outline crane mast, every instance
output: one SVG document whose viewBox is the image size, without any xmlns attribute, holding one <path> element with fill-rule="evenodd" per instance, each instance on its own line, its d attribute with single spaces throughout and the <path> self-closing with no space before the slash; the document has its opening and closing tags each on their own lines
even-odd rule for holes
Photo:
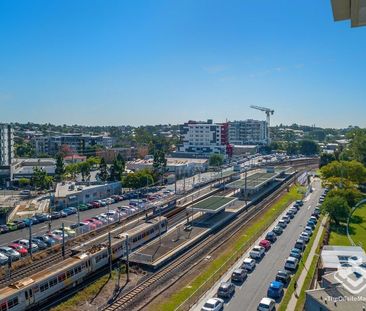
<svg viewBox="0 0 366 311">
<path fill-rule="evenodd" d="M 251 108 L 265 112 L 266 116 L 267 130 L 267 144 L 269 145 L 271 141 L 270 138 L 270 116 L 274 114 L 274 110 L 269 108 L 252 105 L 249 107 Z"/>
</svg>

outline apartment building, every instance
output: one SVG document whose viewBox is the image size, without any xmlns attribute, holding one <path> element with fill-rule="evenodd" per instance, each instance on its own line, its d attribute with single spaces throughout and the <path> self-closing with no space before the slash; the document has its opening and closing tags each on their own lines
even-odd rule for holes
<svg viewBox="0 0 366 311">
<path fill-rule="evenodd" d="M 0 124 L 0 186 L 11 180 L 12 164 L 14 161 L 14 136 L 13 129 L 11 125 L 5 124 Z"/>
<path fill-rule="evenodd" d="M 70 149 L 76 153 L 81 152 L 86 148 L 94 145 L 98 145 L 102 146 L 106 148 L 112 148 L 113 142 L 113 138 L 111 137 L 99 135 L 89 135 L 77 133 L 73 133 L 71 134 L 60 135 L 54 136 L 40 136 L 32 138 L 32 143 L 34 148 L 37 155 L 46 154 L 53 155 L 57 153 L 62 145 L 66 145 L 70 147 Z"/>
<path fill-rule="evenodd" d="M 268 143 L 268 129 L 266 121 L 262 121 L 249 119 L 248 120 L 238 121 L 233 121 L 228 123 L 228 142 L 233 145 L 260 145 Z"/>
<path fill-rule="evenodd" d="M 227 123 L 218 124 L 209 119 L 206 122 L 202 121 L 190 121 L 186 123 L 181 126 L 182 143 L 178 147 L 178 154 L 189 155 L 193 157 L 203 157 L 208 156 L 213 153 L 226 154 L 227 142 Z"/>
</svg>

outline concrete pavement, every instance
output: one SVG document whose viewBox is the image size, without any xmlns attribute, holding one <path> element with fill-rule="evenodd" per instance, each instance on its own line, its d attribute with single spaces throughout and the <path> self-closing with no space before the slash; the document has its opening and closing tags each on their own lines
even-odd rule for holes
<svg viewBox="0 0 366 311">
<path fill-rule="evenodd" d="M 297 281 L 297 283 L 296 296 L 294 291 L 289 302 L 287 306 L 286 310 L 291 311 L 295 310 L 296 305 L 298 297 L 298 295 L 301 291 L 302 288 L 304 284 L 305 279 L 308 273 L 310 266 L 315 255 L 316 250 L 323 232 L 325 229 L 325 225 L 327 221 L 327 217 L 324 217 L 322 221 L 321 225 L 318 231 L 313 244 L 306 261 L 303 269 Z"/>
</svg>

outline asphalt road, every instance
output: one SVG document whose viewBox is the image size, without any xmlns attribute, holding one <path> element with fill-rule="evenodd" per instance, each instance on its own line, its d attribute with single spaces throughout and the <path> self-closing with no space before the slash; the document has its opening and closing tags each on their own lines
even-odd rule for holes
<svg viewBox="0 0 366 311">
<path fill-rule="evenodd" d="M 283 233 L 272 246 L 260 263 L 258 263 L 255 269 L 248 277 L 241 286 L 236 286 L 236 293 L 230 300 L 225 303 L 224 310 L 234 311 L 241 310 L 256 310 L 259 303 L 262 298 L 267 296 L 267 290 L 270 283 L 274 280 L 278 270 L 284 269 L 284 263 L 288 256 L 289 252 L 294 245 L 299 235 L 302 231 L 307 221 L 315 207 L 322 192 L 319 180 L 315 180 L 313 183 L 314 192 L 309 195 L 304 201 L 304 204 L 295 216 L 287 226 Z M 197 305 L 192 310 L 199 310 L 207 299 L 216 295 L 219 284 L 218 282 L 211 290 L 207 292 Z M 229 280 L 234 268 L 229 270 L 227 274 L 220 281 Z M 234 266 L 239 267 L 244 257 L 248 257 L 248 253 Z M 264 238 L 266 232 L 257 242 Z M 274 225 L 278 222 L 276 221 Z"/>
</svg>

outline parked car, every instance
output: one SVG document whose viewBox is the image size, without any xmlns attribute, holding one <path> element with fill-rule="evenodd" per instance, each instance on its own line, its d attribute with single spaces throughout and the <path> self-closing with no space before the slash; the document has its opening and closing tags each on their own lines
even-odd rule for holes
<svg viewBox="0 0 366 311">
<path fill-rule="evenodd" d="M 21 239 L 14 242 L 15 243 L 16 243 L 21 245 L 27 249 L 28 250 L 29 250 L 29 246 L 31 245 L 31 249 L 32 253 L 34 253 L 38 251 L 39 251 L 39 250 L 38 246 L 34 243 L 29 244 L 29 240 L 25 239 Z"/>
<path fill-rule="evenodd" d="M 266 250 L 264 251 L 268 251 L 271 247 L 271 242 L 265 239 L 263 241 L 262 239 L 259 243 L 259 246 L 263 247 Z"/>
<path fill-rule="evenodd" d="M 34 216 L 30 217 L 30 218 L 32 221 L 32 225 L 34 225 L 40 223 L 40 221 Z"/>
<path fill-rule="evenodd" d="M 97 215 L 90 218 L 93 219 L 100 221 L 104 224 L 107 224 L 108 222 L 109 221 L 105 218 L 101 216 Z"/>
<path fill-rule="evenodd" d="M 9 232 L 9 229 L 7 225 L 0 225 L 0 234 Z"/>
<path fill-rule="evenodd" d="M 23 221 L 26 227 L 28 227 L 32 225 L 33 225 L 33 220 L 30 218 L 25 218 L 21 221 Z"/>
<path fill-rule="evenodd" d="M 275 299 L 279 298 L 283 295 L 284 289 L 283 290 L 284 285 L 282 282 L 278 281 L 272 281 L 267 291 L 267 295 L 269 298 L 273 298 Z"/>
<path fill-rule="evenodd" d="M 69 236 L 66 232 L 66 230 L 64 231 L 60 229 L 56 229 L 52 231 L 51 230 L 51 234 L 53 234 L 61 237 L 61 239 L 64 238 L 64 239 L 68 239 L 69 237 Z"/>
<path fill-rule="evenodd" d="M 308 244 L 308 242 L 310 239 L 310 237 L 308 233 L 304 232 L 302 232 L 299 237 L 299 238 L 304 240 L 306 244 L 307 242 Z"/>
<path fill-rule="evenodd" d="M 293 207 L 292 207 L 288 210 L 291 211 L 295 216 L 297 214 L 298 210 L 297 208 Z"/>
<path fill-rule="evenodd" d="M 304 229 L 304 232 L 308 233 L 310 237 L 313 233 L 313 231 L 311 227 L 310 226 L 306 226 Z"/>
<path fill-rule="evenodd" d="M 240 268 L 233 270 L 231 277 L 231 281 L 236 282 L 242 282 L 246 279 L 247 275 L 247 271 L 244 269 Z"/>
<path fill-rule="evenodd" d="M 302 253 L 303 251 L 304 250 L 306 245 L 305 244 L 304 240 L 300 239 L 297 239 L 297 240 L 294 247 L 295 248 L 299 249 Z"/>
<path fill-rule="evenodd" d="M 28 253 L 27 249 L 21 245 L 16 243 L 11 243 L 7 246 L 13 249 L 19 253 L 23 257 L 27 255 Z"/>
<path fill-rule="evenodd" d="M 219 289 L 218 287 L 217 296 L 220 298 L 229 298 L 234 295 L 235 291 L 235 287 L 232 283 L 226 282 L 222 282 L 220 285 Z"/>
<path fill-rule="evenodd" d="M 51 217 L 47 214 L 43 213 L 36 213 L 35 216 L 40 222 L 48 221 L 50 218 Z"/>
<path fill-rule="evenodd" d="M 285 285 L 288 284 L 291 278 L 289 272 L 285 270 L 279 270 L 277 274 L 275 279 L 277 279 L 275 280 L 281 282 Z"/>
<path fill-rule="evenodd" d="M 251 272 L 255 269 L 256 263 L 256 261 L 254 259 L 250 258 L 245 258 L 241 266 L 241 268 L 242 268 L 250 272 Z"/>
<path fill-rule="evenodd" d="M 95 224 L 95 226 L 99 228 L 99 227 L 103 226 L 103 222 L 97 219 L 93 218 L 89 218 L 84 220 L 83 221 L 83 222 L 87 222 L 90 223 Z"/>
<path fill-rule="evenodd" d="M 201 309 L 201 311 L 219 311 L 223 309 L 224 307 L 224 300 L 223 300 L 219 298 L 210 298 L 210 299 L 206 301 L 206 302 Z"/>
<path fill-rule="evenodd" d="M 295 251 L 291 250 L 289 256 L 294 257 L 299 260 L 300 260 L 301 256 L 301 252 L 297 249 L 296 248 L 294 249 L 298 251 Z"/>
<path fill-rule="evenodd" d="M 9 222 L 5 225 L 8 227 L 9 231 L 14 231 L 18 229 L 18 227 L 16 223 L 12 222 Z"/>
<path fill-rule="evenodd" d="M 76 214 L 78 210 L 77 209 L 76 207 L 68 207 L 68 210 L 69 208 L 72 212 L 72 214 Z"/>
<path fill-rule="evenodd" d="M 265 239 L 266 240 L 267 240 L 271 242 L 272 243 L 274 243 L 277 239 L 277 237 L 275 233 L 276 232 L 270 231 L 266 234 Z"/>
<path fill-rule="evenodd" d="M 286 216 L 284 216 L 283 215 L 282 220 L 284 220 L 287 224 L 290 223 L 290 219 L 291 221 L 290 217 Z"/>
<path fill-rule="evenodd" d="M 311 227 L 313 230 L 315 229 L 316 225 L 313 221 L 309 220 L 306 225 L 307 226 Z"/>
<path fill-rule="evenodd" d="M 0 248 L 0 253 L 2 253 L 8 257 L 12 258 L 11 259 L 11 261 L 16 261 L 20 259 L 21 258 L 21 254 L 19 252 L 12 248 L 7 246 L 3 246 L 1 247 Z"/>
<path fill-rule="evenodd" d="M 271 299 L 272 298 L 264 297 L 266 298 L 262 298 L 257 308 L 258 311 L 271 311 L 275 310 L 275 300 Z"/>
<path fill-rule="evenodd" d="M 33 237 L 34 239 L 39 240 L 47 244 L 48 247 L 50 247 L 56 244 L 56 240 L 55 240 L 50 237 L 46 235 L 38 235 Z"/>
<path fill-rule="evenodd" d="M 285 263 L 285 266 L 284 266 L 286 270 L 288 270 L 292 271 L 296 270 L 298 266 L 298 262 L 299 262 L 297 258 L 293 257 L 289 256 L 291 257 L 288 257 Z"/>
<path fill-rule="evenodd" d="M 282 218 L 278 223 L 278 226 L 282 228 L 283 229 L 285 229 L 287 226 L 287 221 L 283 220 Z"/>
<path fill-rule="evenodd" d="M 73 229 L 77 230 L 80 233 L 85 233 L 90 231 L 91 230 L 89 224 L 87 223 L 82 222 L 78 223 L 75 223 L 70 225 L 70 228 Z"/>
<path fill-rule="evenodd" d="M 52 220 L 57 219 L 58 219 L 62 216 L 61 215 L 59 212 L 55 211 L 53 212 L 52 213 L 51 211 L 50 216 Z"/>
<path fill-rule="evenodd" d="M 67 217 L 69 215 L 62 210 L 60 212 L 59 210 L 60 217 L 63 218 Z"/>
<path fill-rule="evenodd" d="M 64 212 L 68 215 L 70 215 L 75 214 L 72 212 L 74 211 L 69 208 L 64 208 L 63 211 Z"/>
<path fill-rule="evenodd" d="M 33 238 L 31 239 L 32 243 L 34 243 L 38 246 L 39 250 L 43 250 L 47 248 L 49 246 L 46 243 L 39 239 Z"/>
<path fill-rule="evenodd" d="M 6 265 L 8 262 L 8 257 L 4 254 L 0 252 L 0 265 Z"/>
<path fill-rule="evenodd" d="M 13 223 L 17 225 L 17 229 L 22 229 L 26 227 L 26 225 L 24 221 L 20 220 L 13 220 Z"/>
<path fill-rule="evenodd" d="M 286 213 L 286 217 L 289 217 L 287 218 L 293 219 L 294 217 L 294 213 L 290 210 L 289 209 Z"/>
<path fill-rule="evenodd" d="M 318 220 L 317 219 L 317 217 L 313 216 L 311 216 L 309 220 L 314 222 L 316 225 Z"/>
<path fill-rule="evenodd" d="M 79 211 L 84 211 L 89 209 L 92 207 L 90 207 L 86 204 L 79 204 L 78 209 L 79 207 Z"/>
<path fill-rule="evenodd" d="M 55 234 L 51 232 L 46 234 L 46 235 L 52 239 L 55 240 L 56 243 L 62 243 L 62 238 L 63 240 L 62 236 Z"/>
<path fill-rule="evenodd" d="M 64 226 L 64 230 L 66 234 L 70 237 L 75 237 L 76 235 L 76 231 L 67 226 Z M 60 228 L 57 229 L 61 231 L 62 231 L 62 227 Z"/>
<path fill-rule="evenodd" d="M 280 226 L 278 225 L 274 227 L 272 231 L 277 235 L 281 235 L 283 232 L 283 228 Z"/>
<path fill-rule="evenodd" d="M 100 208 L 102 206 L 99 202 L 95 201 L 91 202 L 91 203 L 94 209 L 95 208 Z"/>
<path fill-rule="evenodd" d="M 249 253 L 250 257 L 254 259 L 261 259 L 265 254 L 265 248 L 261 246 L 257 245 L 256 247 L 255 245 Z"/>
<path fill-rule="evenodd" d="M 297 204 L 300 206 L 304 206 L 302 205 L 304 204 L 302 200 L 297 200 L 296 203 Z"/>
</svg>

